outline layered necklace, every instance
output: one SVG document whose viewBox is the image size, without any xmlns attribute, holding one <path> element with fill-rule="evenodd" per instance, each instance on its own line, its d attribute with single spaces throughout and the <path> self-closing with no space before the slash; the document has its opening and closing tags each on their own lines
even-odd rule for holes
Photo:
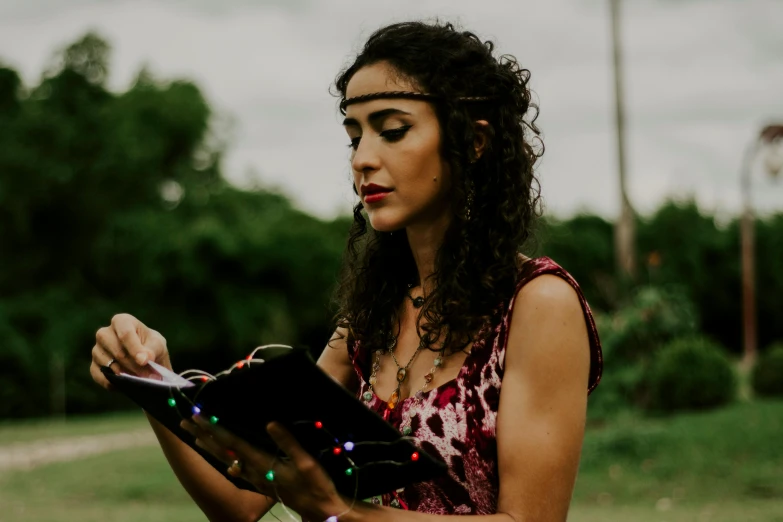
<svg viewBox="0 0 783 522">
<path fill-rule="evenodd" d="M 412 432 L 411 423 L 415 417 L 427 388 L 433 380 L 435 371 L 443 365 L 445 348 L 441 348 L 433 363 L 432 367 L 424 377 L 424 383 L 414 395 L 414 400 L 406 416 L 402 421 L 401 426 L 402 435 L 408 436 Z M 405 366 L 400 365 L 394 353 L 398 338 L 394 337 L 387 348 L 398 370 L 396 375 L 397 385 L 395 389 L 387 402 L 387 413 L 395 409 L 400 399 L 400 387 L 407 377 L 409 368 L 413 361 L 424 347 L 424 343 L 421 339 L 418 347 Z M 363 395 L 364 402 L 370 402 L 373 397 L 373 389 L 377 381 L 377 374 L 380 367 L 381 357 L 386 350 L 378 349 L 374 351 L 372 369 L 368 389 Z M 413 298 L 408 290 L 405 295 L 412 301 L 414 308 L 420 308 L 426 302 L 422 296 Z M 409 289 L 413 286 L 408 284 Z"/>
</svg>

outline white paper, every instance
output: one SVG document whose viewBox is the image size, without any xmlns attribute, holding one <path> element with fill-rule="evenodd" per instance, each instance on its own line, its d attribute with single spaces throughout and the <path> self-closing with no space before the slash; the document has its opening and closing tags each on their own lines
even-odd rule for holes
<svg viewBox="0 0 783 522">
<path fill-rule="evenodd" d="M 183 388 L 194 387 L 193 383 L 162 366 L 152 361 L 148 361 L 148 365 L 157 372 L 159 378 L 151 377 L 141 377 L 124 373 L 119 374 L 131 379 L 156 385 L 169 387 L 173 385 L 179 388 Z"/>
</svg>

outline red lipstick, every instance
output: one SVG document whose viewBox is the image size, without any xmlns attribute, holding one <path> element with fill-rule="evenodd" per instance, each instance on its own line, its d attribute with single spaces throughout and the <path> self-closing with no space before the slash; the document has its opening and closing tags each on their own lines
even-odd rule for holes
<svg viewBox="0 0 783 522">
<path fill-rule="evenodd" d="M 363 195 L 365 203 L 373 203 L 381 200 L 394 190 L 389 188 L 374 184 L 369 184 L 361 186 L 361 194 Z"/>
</svg>

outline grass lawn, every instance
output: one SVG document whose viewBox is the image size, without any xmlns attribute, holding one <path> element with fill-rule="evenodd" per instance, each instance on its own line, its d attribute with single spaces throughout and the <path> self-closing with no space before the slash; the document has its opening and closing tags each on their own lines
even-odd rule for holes
<svg viewBox="0 0 783 522">
<path fill-rule="evenodd" d="M 585 440 L 582 462 L 569 522 L 783 522 L 783 401 L 743 403 L 712 413 L 680 415 L 669 419 L 622 418 L 603 427 L 590 429 Z M 157 446 L 120 451 L 68 463 L 54 464 L 30 471 L 0 474 L 0 520 L 12 522 L 41 521 L 191 522 L 205 519 L 179 485 Z M 113 423 L 119 427 L 130 419 L 94 419 L 79 426 L 91 432 L 93 423 L 106 429 Z M 34 429 L 28 425 L 18 427 L 35 437 Z M 276 511 L 282 520 L 290 520 L 282 512 Z M 47 431 L 43 439 L 53 434 Z"/>
<path fill-rule="evenodd" d="M 7 421 L 0 421 L 0 445 L 15 443 L 31 442 L 44 439 L 123 432 L 143 429 L 150 426 L 142 411 L 138 411 L 107 414 L 96 416 L 84 416 L 69 418 L 64 421 L 57 421 L 46 419 L 37 419 L 11 422 Z"/>
</svg>

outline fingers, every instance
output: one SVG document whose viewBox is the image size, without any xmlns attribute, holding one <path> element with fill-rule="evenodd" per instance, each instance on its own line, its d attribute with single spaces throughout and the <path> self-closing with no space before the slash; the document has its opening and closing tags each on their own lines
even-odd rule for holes
<svg viewBox="0 0 783 522">
<path fill-rule="evenodd" d="M 223 462 L 229 464 L 237 458 L 236 453 L 224 445 L 219 444 L 211 434 L 200 427 L 194 422 L 185 419 L 179 424 L 183 429 L 188 432 L 196 438 L 196 445 L 207 451 Z"/>
<path fill-rule="evenodd" d="M 94 381 L 105 389 L 112 391 L 114 388 L 101 371 L 101 367 L 107 366 L 108 362 L 113 362 L 109 368 L 116 374 L 120 373 L 120 369 L 118 364 L 112 361 L 112 357 L 102 348 L 96 344 L 92 350 L 92 359 L 90 369 L 90 373 Z"/>
<path fill-rule="evenodd" d="M 219 436 L 215 436 L 216 428 L 210 425 L 208 429 L 199 415 L 194 417 L 201 419 L 195 422 L 185 419 L 179 425 L 196 438 L 195 444 L 220 460 L 229 467 L 228 473 L 233 476 L 242 478 L 253 484 L 259 492 L 274 498 L 275 496 L 274 486 L 267 476 L 275 459 L 256 449 L 222 428 Z M 234 461 L 239 461 L 239 468 L 233 466 Z M 241 450 L 236 446 L 243 446 Z"/>
<path fill-rule="evenodd" d="M 312 456 L 304 450 L 293 435 L 279 423 L 272 422 L 267 425 L 267 432 L 279 448 L 290 458 L 292 462 L 298 469 L 303 470 L 309 469 L 316 463 Z"/>
<path fill-rule="evenodd" d="M 101 386 L 109 391 L 113 391 L 114 389 L 110 382 L 106 378 L 100 370 L 100 366 L 93 361 L 90 367 L 90 373 L 94 381 Z"/>
<path fill-rule="evenodd" d="M 97 343 L 92 350 L 92 361 L 97 367 L 105 366 L 109 367 L 115 375 L 120 373 L 121 369 L 115 358 L 105 349 L 100 346 Z"/>
<path fill-rule="evenodd" d="M 235 454 L 243 458 L 248 458 L 254 453 L 260 453 L 256 449 L 242 439 L 237 437 L 225 429 L 215 424 L 211 424 L 207 419 L 200 415 L 193 415 L 193 424 L 197 429 L 199 434 L 212 439 L 218 444 L 225 448 L 231 448 Z M 232 460 L 238 457 L 231 457 Z"/>
<path fill-rule="evenodd" d="M 274 457 L 258 449 L 244 440 L 234 435 L 224 428 L 216 424 L 212 424 L 200 415 L 195 415 L 193 418 L 194 423 L 206 437 L 212 439 L 211 444 L 214 444 L 225 449 L 230 449 L 233 453 L 226 462 L 230 463 L 233 459 L 238 459 L 245 463 L 247 468 L 252 468 L 263 475 L 272 468 L 273 464 L 277 463 L 275 470 L 275 474 L 284 472 L 283 466 L 277 457 Z"/>
<path fill-rule="evenodd" d="M 130 314 L 117 314 L 112 318 L 111 325 L 117 338 L 128 355 L 133 364 L 140 368 L 145 365 L 149 359 L 154 359 L 156 354 L 150 349 L 144 346 L 142 339 L 140 337 L 140 330 L 145 331 L 147 327 Z"/>
<path fill-rule="evenodd" d="M 130 355 L 117 335 L 112 326 L 99 329 L 96 333 L 96 343 L 97 351 L 94 347 L 93 354 L 93 359 L 96 363 L 105 365 L 110 359 L 114 358 L 117 364 L 113 364 L 112 368 L 115 373 L 122 371 L 135 375 L 139 375 L 144 376 L 150 373 L 148 369 L 143 369 Z"/>
</svg>

